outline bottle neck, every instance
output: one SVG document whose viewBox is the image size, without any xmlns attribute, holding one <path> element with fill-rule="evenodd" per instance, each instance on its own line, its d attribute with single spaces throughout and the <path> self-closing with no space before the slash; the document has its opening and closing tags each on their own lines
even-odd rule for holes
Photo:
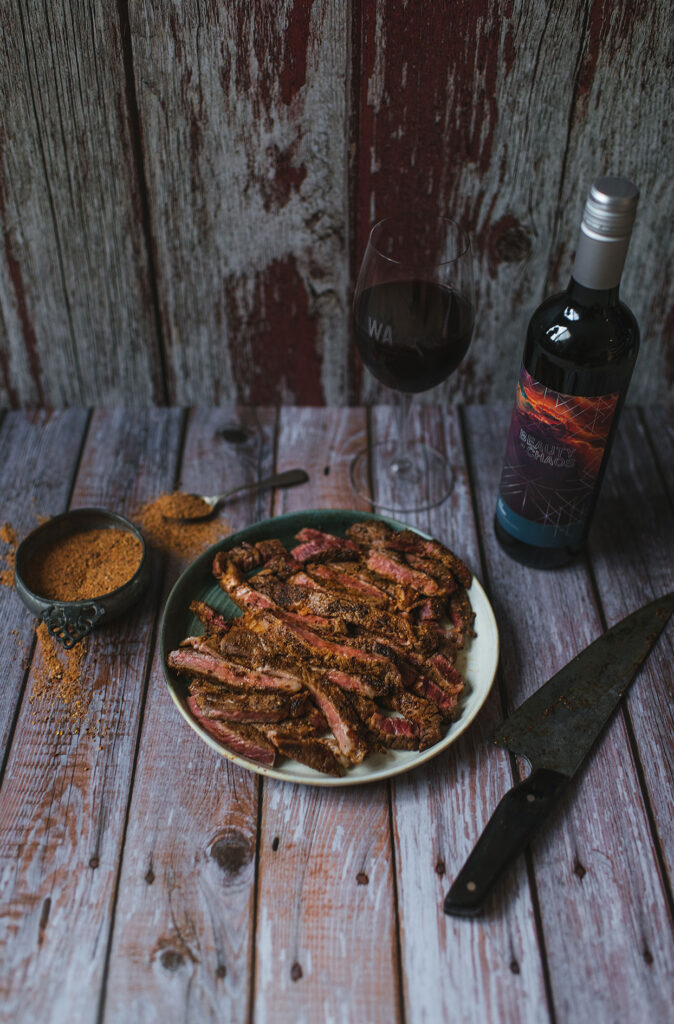
<svg viewBox="0 0 674 1024">
<path fill-rule="evenodd" d="M 604 293 L 613 292 L 617 293 L 629 243 L 629 235 L 616 238 L 601 236 L 593 233 L 584 222 L 581 226 L 572 273 L 572 281 L 587 291 Z"/>
<path fill-rule="evenodd" d="M 619 301 L 619 285 L 616 284 L 613 288 L 603 289 L 588 288 L 581 284 L 572 275 L 567 290 L 567 295 L 580 305 L 586 307 L 596 307 L 605 308 L 617 305 Z"/>
</svg>

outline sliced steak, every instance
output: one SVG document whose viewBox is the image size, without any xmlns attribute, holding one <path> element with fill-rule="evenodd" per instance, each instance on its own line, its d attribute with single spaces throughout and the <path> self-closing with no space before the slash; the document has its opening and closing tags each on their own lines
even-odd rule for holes
<svg viewBox="0 0 674 1024">
<path fill-rule="evenodd" d="M 419 676 L 412 686 L 414 693 L 429 700 L 437 706 L 444 720 L 451 721 L 455 715 L 458 703 L 458 695 L 454 695 L 446 692 L 435 682 L 423 676 Z"/>
<path fill-rule="evenodd" d="M 190 695 L 195 697 L 206 718 L 243 722 L 277 722 L 292 717 L 298 717 L 304 713 L 308 697 L 306 691 L 290 696 L 273 693 L 263 693 L 235 692 L 226 690 L 222 687 L 217 687 L 206 681 L 196 678 L 190 685 Z"/>
<path fill-rule="evenodd" d="M 295 536 L 301 543 L 290 551 L 291 556 L 298 562 L 337 560 L 353 559 L 359 555 L 359 549 L 356 544 L 346 539 L 311 528 L 304 528 Z"/>
<path fill-rule="evenodd" d="M 442 737 L 442 716 L 437 706 L 432 701 L 408 692 L 401 692 L 392 695 L 384 701 L 385 705 L 391 709 L 398 712 L 416 726 L 419 739 L 418 745 L 420 752 L 436 744 Z"/>
<path fill-rule="evenodd" d="M 194 675 L 218 681 L 236 690 L 248 690 L 275 691 L 289 694 L 299 692 L 302 685 L 298 678 L 286 672 L 248 668 L 229 660 L 212 650 L 199 638 L 187 638 L 196 642 L 195 646 L 185 646 L 170 652 L 167 659 L 169 667 L 182 674 Z"/>
<path fill-rule="evenodd" d="M 308 676 L 305 681 L 307 687 L 317 705 L 324 715 L 343 754 L 354 764 L 360 764 L 367 753 L 368 748 L 360 720 L 346 696 L 339 687 L 325 678 L 321 680 L 314 676 Z"/>
<path fill-rule="evenodd" d="M 190 603 L 189 608 L 202 624 L 207 632 L 227 632 L 231 626 L 231 620 L 227 619 L 219 612 L 203 601 L 194 600 Z"/>
<path fill-rule="evenodd" d="M 418 556 L 443 566 L 448 570 L 461 586 L 467 588 L 471 585 L 472 575 L 466 565 L 452 552 L 438 541 L 421 537 L 413 531 L 407 530 L 397 532 L 383 523 L 366 522 L 352 525 L 346 532 L 348 537 L 365 547 L 384 547 L 390 550 Z"/>
<path fill-rule="evenodd" d="M 214 559 L 212 570 L 217 582 L 221 587 L 241 609 L 262 609 L 274 607 L 273 602 L 255 589 L 250 585 L 239 568 L 229 558 L 227 552 L 218 552 Z"/>
<path fill-rule="evenodd" d="M 262 732 L 252 725 L 235 724 L 209 718 L 205 715 L 194 697 L 187 697 L 187 704 L 193 716 L 199 723 L 213 738 L 233 752 L 257 763 L 272 767 L 276 759 L 276 750 Z"/>
<path fill-rule="evenodd" d="M 272 652 L 283 652 L 297 664 L 321 666 L 327 671 L 334 668 L 356 675 L 363 675 L 379 693 L 398 688 L 401 684 L 400 673 L 392 662 L 383 656 L 363 651 L 346 643 L 331 641 L 308 629 L 288 621 L 287 616 L 274 615 L 268 612 L 260 612 L 255 615 L 246 615 L 244 619 L 248 628 L 262 638 Z"/>
<path fill-rule="evenodd" d="M 348 572 L 341 567 L 328 564 L 318 564 L 310 566 L 307 578 L 320 581 L 323 585 L 336 586 L 357 596 L 362 599 L 381 607 L 387 606 L 389 602 L 389 595 L 383 590 L 367 580 L 359 577 L 355 571 Z M 359 568 L 360 563 L 350 565 L 351 570 Z"/>
<path fill-rule="evenodd" d="M 476 635 L 473 629 L 473 624 L 475 617 L 467 593 L 463 590 L 451 595 L 449 603 L 449 611 L 452 622 L 456 630 L 458 630 L 462 637 L 473 637 Z"/>
<path fill-rule="evenodd" d="M 349 764 L 348 760 L 338 756 L 330 744 L 323 739 L 294 737 L 283 733 L 278 729 L 267 730 L 267 735 L 278 751 L 282 755 L 300 762 L 319 772 L 333 776 L 340 777 L 345 774 L 345 769 Z"/>
<path fill-rule="evenodd" d="M 236 567 L 245 572 L 251 571 L 263 564 L 263 558 L 256 546 L 252 545 L 245 541 L 230 549 L 227 553 L 228 558 Z"/>
<path fill-rule="evenodd" d="M 365 697 L 371 698 L 375 697 L 377 692 L 375 688 L 370 684 L 362 676 L 346 673 L 336 669 L 332 669 L 326 673 L 326 678 L 344 690 L 357 693 Z"/>
<path fill-rule="evenodd" d="M 419 726 L 404 717 L 395 717 L 387 715 L 372 701 L 360 698 L 354 703 L 360 718 L 371 734 L 381 746 L 396 749 L 417 749 L 419 744 Z"/>
<path fill-rule="evenodd" d="M 377 574 L 401 584 L 412 591 L 411 598 L 415 598 L 418 593 L 428 596 L 438 595 L 442 592 L 440 584 L 430 576 L 408 565 L 398 554 L 380 549 L 373 549 L 366 556 L 366 566 Z"/>
</svg>

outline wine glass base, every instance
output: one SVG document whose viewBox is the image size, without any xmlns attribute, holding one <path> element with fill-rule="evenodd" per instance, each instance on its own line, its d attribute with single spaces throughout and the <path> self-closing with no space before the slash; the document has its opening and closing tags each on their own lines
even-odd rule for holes
<svg viewBox="0 0 674 1024">
<path fill-rule="evenodd" d="M 350 478 L 352 489 L 358 497 L 383 510 L 397 512 L 419 512 L 435 507 L 443 502 L 451 494 L 454 484 L 454 472 L 445 457 L 422 442 L 416 442 L 408 444 L 405 460 L 400 460 L 395 442 L 383 441 L 359 452 L 350 464 Z"/>
</svg>

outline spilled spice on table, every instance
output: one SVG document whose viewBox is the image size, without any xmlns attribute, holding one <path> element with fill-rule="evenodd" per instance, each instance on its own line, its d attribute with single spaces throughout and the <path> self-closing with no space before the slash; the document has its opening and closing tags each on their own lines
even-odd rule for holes
<svg viewBox="0 0 674 1024">
<path fill-rule="evenodd" d="M 166 507 L 166 500 L 174 496 L 165 494 L 152 501 L 145 504 L 138 510 L 137 515 L 146 539 L 154 548 L 167 554 L 173 554 L 186 559 L 192 559 L 208 547 L 225 536 L 230 532 L 228 524 L 224 520 L 212 519 L 201 521 L 183 521 L 165 518 L 161 509 Z"/>
<path fill-rule="evenodd" d="M 53 729 L 56 733 L 78 734 L 87 715 L 93 694 L 93 688 L 86 685 L 82 678 L 82 663 L 89 649 L 89 638 L 85 638 L 69 650 L 64 649 L 49 632 L 45 623 L 41 621 L 36 629 L 37 643 L 36 657 L 34 661 L 33 686 L 29 701 L 33 711 L 33 718 L 45 722 L 56 712 Z"/>
<path fill-rule="evenodd" d="M 14 583 L 14 566 L 16 550 L 18 545 L 18 538 L 16 532 L 9 522 L 6 522 L 0 526 L 0 539 L 9 549 L 0 555 L 0 585 L 9 587 L 13 587 Z"/>
</svg>

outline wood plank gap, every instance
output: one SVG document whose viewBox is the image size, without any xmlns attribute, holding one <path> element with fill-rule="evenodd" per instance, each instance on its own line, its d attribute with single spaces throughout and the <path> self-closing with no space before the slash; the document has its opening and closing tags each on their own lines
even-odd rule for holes
<svg viewBox="0 0 674 1024">
<path fill-rule="evenodd" d="M 129 129 L 137 178 L 142 230 L 146 247 L 153 316 L 156 331 L 160 381 L 155 378 L 152 382 L 155 401 L 157 405 L 169 405 L 175 389 L 169 386 L 169 365 L 166 350 L 160 307 L 149 195 L 143 160 L 142 131 L 135 84 L 133 50 L 128 7 L 128 0 L 116 0 L 120 27 L 127 107 L 129 120 Z"/>
<path fill-rule="evenodd" d="M 556 1024 L 556 1014 L 543 926 L 531 850 L 528 846 L 525 851 L 525 859 L 543 978 L 550 1020 L 551 1024 Z M 483 580 L 488 594 L 490 590 L 490 582 L 487 559 L 482 536 L 476 497 L 476 481 L 468 442 L 465 415 L 465 407 L 462 403 L 458 409 L 458 418 L 470 493 Z M 508 706 L 502 671 L 499 664 L 496 675 L 502 713 L 505 718 Z M 522 780 L 516 756 L 508 750 L 513 785 L 517 785 Z"/>
<path fill-rule="evenodd" d="M 347 242 L 347 254 L 349 262 L 349 283 L 350 295 L 354 293 L 359 268 L 357 247 L 358 233 L 358 202 L 359 184 L 357 178 L 359 165 L 358 152 L 360 136 L 360 94 L 362 86 L 361 75 L 362 11 L 362 0 L 350 0 L 347 18 L 351 29 L 347 43 L 347 81 L 350 81 L 346 99 L 347 103 L 348 177 L 346 200 L 348 205 L 346 223 L 348 235 Z M 350 405 L 356 403 L 360 392 L 359 381 L 362 374 L 361 367 L 356 355 L 355 346 L 352 342 L 349 346 L 346 391 L 346 403 Z"/>
<path fill-rule="evenodd" d="M 87 411 L 87 418 L 81 441 L 74 466 L 66 504 L 66 508 L 70 510 L 72 499 L 83 454 L 89 435 L 93 414 L 93 408 L 89 407 Z"/>
<path fill-rule="evenodd" d="M 580 34 L 578 50 L 576 57 L 572 92 L 567 121 L 567 130 L 564 151 L 558 183 L 558 194 L 551 235 L 553 246 L 558 237 L 558 230 L 562 220 L 562 216 L 568 212 L 568 207 L 563 207 L 562 203 L 568 158 L 579 87 L 579 80 L 582 63 L 582 53 L 585 42 L 589 16 L 589 8 L 591 0 L 587 1 L 585 7 L 582 29 Z M 552 248 L 548 255 L 548 263 L 543 292 L 544 297 L 552 290 L 550 280 L 552 267 L 554 260 Z"/>
<path fill-rule="evenodd" d="M 32 639 L 28 658 L 24 671 L 18 698 L 16 702 L 3 759 L 0 768 L 0 790 L 2 786 L 12 746 L 15 731 L 23 703 L 27 682 L 30 672 L 35 651 L 37 635 L 34 631 Z"/>
<path fill-rule="evenodd" d="M 398 892 L 396 846 L 394 827 L 391 780 L 387 779 L 387 793 L 391 854 L 392 861 L 393 893 L 395 921 L 396 954 L 397 962 L 397 989 L 399 1018 L 400 1024 L 406 1024 L 403 975 Z"/>
<path fill-rule="evenodd" d="M 249 991 L 248 1024 L 254 1024 L 255 987 L 257 964 L 257 952 L 256 945 L 258 918 L 258 906 L 262 820 L 264 788 L 264 778 L 259 775 L 257 790 L 257 808 L 254 873 L 250 970 Z M 281 408 L 278 404 L 275 409 L 274 428 L 272 473 L 277 473 L 280 426 Z M 273 488 L 271 496 L 271 510 L 275 508 L 277 488 Z"/>
<path fill-rule="evenodd" d="M 652 844 L 660 875 L 664 895 L 666 899 L 670 917 L 674 922 L 674 898 L 671 881 L 666 866 L 662 844 L 658 831 L 646 781 L 645 774 L 625 694 L 622 696 L 616 714 L 622 714 L 625 726 L 632 758 L 642 797 L 651 835 Z M 601 599 L 600 592 L 589 551 L 586 556 L 587 568 L 593 591 L 602 628 L 605 632 L 609 627 Z M 658 464 L 661 477 L 662 473 Z"/>
<path fill-rule="evenodd" d="M 642 426 L 650 448 L 653 459 L 658 470 L 664 492 L 668 498 L 674 512 L 674 496 L 668 487 L 667 478 L 660 459 L 657 446 L 655 445 L 649 425 L 642 406 L 638 406 L 636 410 L 638 418 Z"/>
<path fill-rule="evenodd" d="M 258 776 L 258 791 L 254 873 L 251 948 L 249 991 L 248 1024 L 254 1024 L 254 1006 L 256 971 L 257 964 L 256 949 L 258 906 L 258 893 L 262 819 L 263 777 Z"/>
</svg>

